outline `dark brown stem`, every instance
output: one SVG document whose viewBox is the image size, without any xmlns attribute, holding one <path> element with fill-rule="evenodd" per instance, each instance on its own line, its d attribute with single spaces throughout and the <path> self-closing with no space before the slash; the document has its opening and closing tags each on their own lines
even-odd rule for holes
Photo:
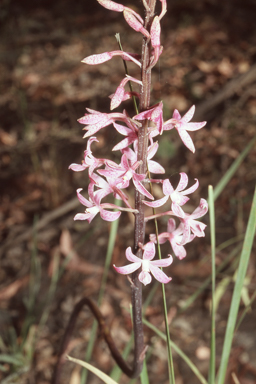
<svg viewBox="0 0 256 384">
<path fill-rule="evenodd" d="M 140 269 L 132 274 L 132 283 L 131 287 L 134 334 L 134 341 L 135 345 L 134 354 L 134 362 L 133 371 L 137 375 L 133 377 L 138 377 L 142 369 L 145 352 L 143 336 L 142 309 L 142 285 L 138 278 L 140 271 Z M 151 75 L 151 70 L 147 70 L 149 66 L 151 43 L 144 37 L 142 49 L 142 73 L 141 71 L 142 84 L 140 98 L 140 112 L 148 109 L 150 105 Z M 144 244 L 145 236 L 144 207 L 142 201 L 145 197 L 136 190 L 135 191 L 135 208 L 140 212 L 135 217 L 134 242 L 134 253 L 140 258 L 142 258 L 142 251 L 138 243 Z M 148 137 L 148 121 L 144 120 L 138 134 L 138 152 L 137 159 L 138 161 L 142 160 L 142 163 L 139 168 L 138 173 L 145 174 L 147 170 L 147 159 Z M 156 0 L 148 0 L 149 7 L 146 11 L 145 24 L 145 28 L 149 31 L 153 19 Z"/>
<path fill-rule="evenodd" d="M 84 306 L 88 306 L 91 311 L 98 322 L 100 330 L 110 350 L 112 356 L 115 360 L 118 365 L 125 374 L 131 378 L 137 377 L 137 372 L 132 368 L 128 366 L 128 365 L 121 355 L 116 346 L 108 328 L 102 315 L 96 304 L 90 298 L 86 297 L 78 302 L 75 307 L 72 313 L 62 341 L 57 363 L 56 364 L 52 378 L 51 384 L 60 384 L 60 379 L 61 367 L 64 360 L 68 345 L 71 337 L 79 314 Z M 144 359 L 145 349 L 144 352 L 141 356 L 142 360 Z"/>
</svg>

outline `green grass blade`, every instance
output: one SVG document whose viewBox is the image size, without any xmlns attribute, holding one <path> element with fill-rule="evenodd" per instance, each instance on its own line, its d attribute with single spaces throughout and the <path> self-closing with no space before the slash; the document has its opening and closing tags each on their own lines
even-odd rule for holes
<svg viewBox="0 0 256 384">
<path fill-rule="evenodd" d="M 179 310 L 178 313 L 184 312 L 197 298 L 209 285 L 211 282 L 212 277 L 210 275 L 195 292 L 185 301 Z M 239 245 L 238 247 L 233 249 L 230 253 L 223 261 L 216 270 L 216 274 L 217 274 L 223 270 L 233 258 L 234 257 L 240 252 L 241 248 Z"/>
<path fill-rule="evenodd" d="M 12 355 L 4 354 L 0 354 L 0 362 L 11 364 L 18 366 L 23 366 L 24 364 L 24 362 L 22 354 Z"/>
<path fill-rule="evenodd" d="M 256 141 L 256 135 L 249 143 L 246 147 L 234 162 L 219 182 L 214 189 L 214 200 L 218 199 L 217 198 L 224 189 L 244 159 L 253 147 Z"/>
<path fill-rule="evenodd" d="M 251 306 L 254 301 L 256 297 L 256 291 L 254 291 L 254 292 L 250 300 L 250 301 L 243 311 L 240 317 L 238 322 L 237 323 L 235 331 L 237 331 L 243 320 L 249 310 L 251 310 Z"/>
<path fill-rule="evenodd" d="M 91 365 L 81 360 L 73 358 L 69 356 L 67 356 L 67 359 L 71 361 L 80 365 L 88 370 L 89 370 L 102 380 L 104 382 L 107 384 L 119 384 L 103 372 Z"/>
<path fill-rule="evenodd" d="M 232 298 L 230 310 L 227 324 L 225 337 L 220 366 L 218 376 L 218 384 L 224 384 L 227 367 L 231 348 L 234 331 L 235 327 L 243 285 L 247 269 L 256 228 L 256 188 L 255 190 L 251 210 L 247 227 L 244 241 L 239 264 L 236 281 Z"/>
<path fill-rule="evenodd" d="M 171 347 L 175 350 L 178 355 L 182 358 L 194 373 L 199 380 L 202 384 L 208 384 L 207 381 L 202 375 L 198 369 L 194 364 L 183 352 L 174 342 L 170 340 Z M 167 339 L 166 335 L 153 325 L 145 319 L 143 319 L 143 323 L 152 330 L 161 338 L 165 341 L 167 341 Z"/>
<path fill-rule="evenodd" d="M 216 346 L 215 323 L 215 310 L 216 312 L 215 303 L 215 282 L 216 278 L 215 261 L 215 250 L 216 246 L 215 227 L 215 217 L 214 202 L 213 189 L 210 185 L 208 189 L 209 200 L 209 204 L 210 226 L 211 244 L 212 266 L 212 276 L 211 274 L 212 282 L 212 295 L 211 318 L 211 352 L 210 356 L 209 377 L 209 384 L 214 384 L 215 380 L 215 368 Z"/>
<path fill-rule="evenodd" d="M 168 360 L 169 380 L 170 384 L 175 384 L 174 369 L 172 354 L 172 349 L 171 351 L 172 346 L 170 336 L 168 321 L 168 316 L 166 298 L 165 288 L 164 284 L 160 284 L 162 285 L 162 293 L 164 312 L 165 325 L 165 329 L 167 340 L 167 346 Z"/>
<path fill-rule="evenodd" d="M 144 359 L 143 366 L 143 368 L 140 376 L 141 384 L 149 384 L 149 380 L 148 376 L 147 367 L 146 359 Z"/>
</svg>

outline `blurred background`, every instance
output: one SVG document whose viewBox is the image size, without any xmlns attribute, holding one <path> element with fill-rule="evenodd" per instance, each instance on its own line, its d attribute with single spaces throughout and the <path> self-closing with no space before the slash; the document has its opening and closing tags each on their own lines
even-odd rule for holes
<svg viewBox="0 0 256 384">
<path fill-rule="evenodd" d="M 119 32 L 124 51 L 140 53 L 142 37 L 126 24 L 122 14 L 105 10 L 96 1 L 2 0 L 0 6 L 0 318 L 0 382 L 49 384 L 62 336 L 75 303 L 85 295 L 97 300 L 104 263 L 110 226 L 97 216 L 91 224 L 73 221 L 74 214 L 84 211 L 75 197 L 77 187 L 86 189 L 88 182 L 87 172 L 74 173 L 67 168 L 73 162 L 80 163 L 86 146 L 81 125 L 77 121 L 89 108 L 109 113 L 110 96 L 124 77 L 123 60 L 117 58 L 98 66 L 87 66 L 80 61 L 88 55 L 119 49 L 114 35 Z M 256 3 L 252 0 L 171 0 L 167 0 L 168 11 L 163 20 L 161 42 L 165 49 L 152 73 L 152 105 L 163 100 L 165 120 L 171 118 L 175 107 L 183 114 L 195 103 L 196 111 L 193 121 L 208 121 L 206 127 L 191 134 L 197 151 L 193 154 L 183 146 L 176 131 L 166 131 L 159 140 L 159 151 L 155 158 L 166 168 L 166 175 L 175 186 L 181 171 L 187 172 L 192 186 L 194 177 L 199 179 L 200 187 L 190 200 L 189 207 L 192 212 L 198 205 L 200 197 L 207 198 L 208 185 L 215 187 L 256 134 L 256 32 L 255 25 Z M 174 279 L 167 287 L 171 337 L 207 377 L 208 370 L 210 325 L 210 286 L 184 311 L 184 302 L 199 289 L 211 272 L 209 229 L 204 239 L 197 239 L 186 247 L 188 255 L 182 262 L 176 258 L 168 273 Z M 246 226 L 255 185 L 256 167 L 255 143 L 216 202 L 216 224 L 217 246 L 230 242 L 217 252 L 217 267 L 232 253 L 239 250 Z M 129 312 L 130 290 L 127 280 L 110 269 L 107 287 L 101 308 L 121 349 L 128 343 L 132 329 Z M 256 383 L 256 367 L 255 304 L 253 304 L 236 334 L 230 359 L 227 382 L 232 384 L 231 372 L 235 371 L 241 384 Z M 217 320 L 217 350 L 220 355 L 233 286 L 233 278 L 239 254 L 237 252 L 220 272 L 217 282 L 225 284 L 221 292 Z M 168 381 L 165 344 L 154 336 L 153 332 L 145 328 L 145 340 L 152 348 L 149 368 L 150 382 L 164 383 Z M 125 264 L 124 249 L 133 244 L 133 225 L 131 217 L 122 213 L 113 254 L 113 263 Z M 83 358 L 93 319 L 87 310 L 80 315 L 70 348 L 72 356 Z M 93 144 L 94 157 L 109 157 L 118 162 L 119 154 L 110 151 L 121 138 L 110 125 L 98 133 L 99 143 Z M 92 363 L 105 372 L 112 370 L 113 362 L 99 333 L 93 352 Z M 164 331 L 160 286 L 146 312 L 146 319 Z M 177 384 L 199 383 L 179 356 L 173 354 Z M 79 383 L 80 370 L 71 363 L 65 363 L 62 383 Z M 247 296 L 255 291 L 255 246 L 248 271 Z M 143 15 L 142 1 L 121 2 Z M 125 108 L 132 117 L 135 113 L 131 102 L 126 101 L 118 111 Z M 131 63 L 129 69 L 130 76 L 139 77 L 139 70 Z M 166 231 L 166 220 L 160 220 L 160 231 Z M 147 236 L 155 230 L 150 223 L 147 227 Z M 171 252 L 170 246 L 165 244 L 163 255 Z M 93 376 L 89 376 L 89 384 L 98 382 Z M 208 216 L 201 220 L 208 224 Z M 146 297 L 149 290 L 148 286 L 144 291 Z M 129 381 L 122 377 L 122 384 Z M 241 305 L 242 312 L 246 299 Z"/>
</svg>

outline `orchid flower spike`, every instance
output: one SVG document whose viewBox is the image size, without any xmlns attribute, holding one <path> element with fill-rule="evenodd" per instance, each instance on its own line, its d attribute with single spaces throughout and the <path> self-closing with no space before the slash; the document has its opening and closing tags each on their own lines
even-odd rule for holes
<svg viewBox="0 0 256 384">
<path fill-rule="evenodd" d="M 115 270 L 119 273 L 127 275 L 132 273 L 141 267 L 142 269 L 138 277 L 140 282 L 146 285 L 152 281 L 151 272 L 155 279 L 162 283 L 167 283 L 172 280 L 158 267 L 165 267 L 171 265 L 173 258 L 170 254 L 169 257 L 165 259 L 157 260 L 152 261 L 155 255 L 155 246 L 153 242 L 150 242 L 146 244 L 141 248 L 144 250 L 142 259 L 136 256 L 132 252 L 131 247 L 128 247 L 125 252 L 127 260 L 133 263 L 123 267 L 117 267 L 114 265 Z"/>
</svg>

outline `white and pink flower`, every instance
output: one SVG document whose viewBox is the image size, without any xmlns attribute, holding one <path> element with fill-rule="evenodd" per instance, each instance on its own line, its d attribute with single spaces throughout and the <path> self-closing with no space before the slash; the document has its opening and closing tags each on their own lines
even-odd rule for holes
<svg viewBox="0 0 256 384">
<path fill-rule="evenodd" d="M 149 284 L 152 280 L 151 273 L 155 278 L 155 279 L 162 283 L 167 283 L 173 279 L 169 277 L 159 268 L 166 267 L 172 264 L 173 258 L 170 254 L 169 257 L 165 259 L 157 260 L 152 260 L 155 256 L 155 246 L 153 242 L 146 243 L 142 248 L 144 250 L 142 259 L 138 258 L 137 256 L 132 253 L 131 247 L 128 247 L 125 252 L 127 260 L 133 263 L 126 266 L 120 267 L 113 266 L 116 271 L 121 274 L 127 275 L 132 273 L 140 268 L 142 269 L 138 277 L 141 283 L 145 285 Z"/>
</svg>

